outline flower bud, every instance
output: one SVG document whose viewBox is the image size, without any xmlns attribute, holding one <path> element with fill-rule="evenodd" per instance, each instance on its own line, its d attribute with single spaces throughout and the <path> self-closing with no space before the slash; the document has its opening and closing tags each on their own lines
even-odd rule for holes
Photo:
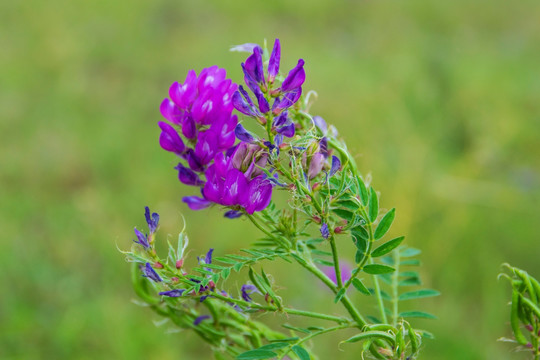
<svg viewBox="0 0 540 360">
<path fill-rule="evenodd" d="M 177 261 L 176 262 L 176 267 L 177 269 L 181 269 L 183 266 L 184 261 L 185 260 L 181 259 Z"/>
</svg>

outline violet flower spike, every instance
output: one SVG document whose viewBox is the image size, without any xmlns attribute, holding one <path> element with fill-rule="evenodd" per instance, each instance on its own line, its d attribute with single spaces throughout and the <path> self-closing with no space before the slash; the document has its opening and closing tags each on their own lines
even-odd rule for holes
<svg viewBox="0 0 540 360">
<path fill-rule="evenodd" d="M 159 295 L 171 297 L 181 297 L 182 295 L 185 291 L 184 289 L 176 289 L 167 291 L 161 292 L 159 292 Z"/>
<path fill-rule="evenodd" d="M 270 58 L 268 68 L 268 80 L 271 84 L 272 83 L 274 82 L 275 78 L 279 72 L 280 65 L 281 51 L 280 43 L 279 39 L 275 39 L 274 45 Z"/>
<path fill-rule="evenodd" d="M 198 317 L 194 320 L 193 324 L 196 326 L 200 324 L 203 320 L 211 318 L 211 316 L 207 315 L 203 315 Z"/>
<path fill-rule="evenodd" d="M 341 162 L 339 158 L 337 156 L 333 155 L 332 157 L 332 161 L 331 168 L 329 175 L 330 177 L 334 175 L 341 167 Z"/>
<path fill-rule="evenodd" d="M 143 276 L 148 278 L 154 281 L 155 282 L 161 282 L 162 280 L 158 274 L 152 267 L 148 261 L 142 269 L 143 273 Z"/>
<path fill-rule="evenodd" d="M 159 224 L 159 214 L 155 213 L 150 214 L 150 210 L 148 206 L 146 206 L 145 209 L 145 218 L 149 228 L 149 230 L 151 234 L 155 233 L 156 230 Z"/>
<path fill-rule="evenodd" d="M 330 232 L 327 224 L 325 223 L 324 222 L 320 229 L 321 234 L 324 239 L 328 239 L 330 235 Z"/>
<path fill-rule="evenodd" d="M 138 240 L 139 241 L 132 240 L 136 243 L 142 245 L 145 250 L 146 248 L 146 250 L 150 248 L 150 245 L 147 239 L 147 236 L 142 233 L 137 229 L 135 227 L 134 231 Z"/>
</svg>

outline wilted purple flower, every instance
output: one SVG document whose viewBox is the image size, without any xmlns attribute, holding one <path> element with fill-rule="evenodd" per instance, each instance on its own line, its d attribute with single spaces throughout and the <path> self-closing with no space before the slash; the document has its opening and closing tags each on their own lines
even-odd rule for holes
<svg viewBox="0 0 540 360">
<path fill-rule="evenodd" d="M 342 283 L 344 283 L 350 279 L 352 271 L 352 267 L 346 262 L 342 260 L 340 260 L 340 270 Z M 323 272 L 337 285 L 337 279 L 334 267 L 333 266 L 331 267 L 327 267 L 323 268 Z"/>
<path fill-rule="evenodd" d="M 143 273 L 143 276 L 148 278 L 154 281 L 155 282 L 161 282 L 162 280 L 158 274 L 152 267 L 148 261 L 142 269 Z"/>
<path fill-rule="evenodd" d="M 201 186 L 205 184 L 195 172 L 179 163 L 179 164 L 174 168 L 178 170 L 178 177 L 180 181 L 184 184 L 194 186 Z"/>
<path fill-rule="evenodd" d="M 298 88 L 302 86 L 304 82 L 306 77 L 304 67 L 304 60 L 299 58 L 297 65 L 290 71 L 285 79 L 282 84 L 281 89 L 282 92 L 288 92 Z"/>
<path fill-rule="evenodd" d="M 280 42 L 279 39 L 275 39 L 275 40 L 272 53 L 271 52 L 268 68 L 268 82 L 273 83 L 277 74 L 279 73 L 280 64 L 281 52 Z"/>
<path fill-rule="evenodd" d="M 324 222 L 320 229 L 321 234 L 324 239 L 328 239 L 330 235 L 330 232 L 327 224 L 325 223 Z"/>
<path fill-rule="evenodd" d="M 281 98 L 279 97 L 276 98 L 273 104 L 272 109 L 273 114 L 277 115 L 278 114 L 285 109 L 289 108 L 297 102 L 301 96 L 302 92 L 302 87 L 297 88 L 292 90 L 284 94 Z"/>
<path fill-rule="evenodd" d="M 337 156 L 333 155 L 332 157 L 332 161 L 331 168 L 329 175 L 330 177 L 334 175 L 340 168 L 341 166 L 341 162 Z"/>
<path fill-rule="evenodd" d="M 295 132 L 295 125 L 291 121 L 287 120 L 287 122 L 281 127 L 277 129 L 277 132 L 285 136 L 290 138 L 294 136 Z"/>
<path fill-rule="evenodd" d="M 319 152 L 320 153 L 315 153 L 312 157 L 309 165 L 308 174 L 309 179 L 312 179 L 319 174 L 322 169 L 325 162 L 325 160 L 324 155 Z"/>
<path fill-rule="evenodd" d="M 137 229 L 135 227 L 134 231 L 138 240 L 137 241 L 133 240 L 134 242 L 139 244 L 143 246 L 145 249 L 149 249 L 150 247 L 150 245 L 147 239 L 147 236 L 142 233 Z"/>
<path fill-rule="evenodd" d="M 244 214 L 240 211 L 234 210 L 230 210 L 226 212 L 225 211 L 224 217 L 231 219 L 234 219 L 239 217 L 243 215 Z"/>
<path fill-rule="evenodd" d="M 241 288 L 241 296 L 245 302 L 252 302 L 252 298 L 249 295 L 255 292 L 258 292 L 257 288 L 253 285 L 248 284 L 244 284 Z"/>
<path fill-rule="evenodd" d="M 252 143 L 256 140 L 255 139 L 252 134 L 248 131 L 240 124 L 238 124 L 235 129 L 235 132 L 236 136 L 240 141 L 248 143 Z"/>
<path fill-rule="evenodd" d="M 164 122 L 160 121 L 158 124 L 162 131 L 160 135 L 159 142 L 160 140 L 160 145 L 164 150 L 172 152 L 178 155 L 182 155 L 185 149 L 185 146 L 182 140 L 174 128 L 170 125 Z"/>
<path fill-rule="evenodd" d="M 149 228 L 149 230 L 151 234 L 155 233 L 159 223 L 159 214 L 155 213 L 150 214 L 150 210 L 148 206 L 146 206 L 145 209 L 145 218 Z"/>
<path fill-rule="evenodd" d="M 195 196 L 188 196 L 182 198 L 182 201 L 187 204 L 190 209 L 193 210 L 201 210 L 206 208 L 213 204 L 209 201 L 203 198 L 202 198 Z"/>
<path fill-rule="evenodd" d="M 328 158 L 329 153 L 328 152 L 328 139 L 325 137 L 324 137 L 320 140 L 319 144 L 320 152 L 324 155 L 325 159 Z"/>
<path fill-rule="evenodd" d="M 194 320 L 193 324 L 197 326 L 198 325 L 203 321 L 203 320 L 208 319 L 212 317 L 208 315 L 202 315 L 198 317 Z"/>
<path fill-rule="evenodd" d="M 159 292 L 159 295 L 171 297 L 181 297 L 182 295 L 185 291 L 184 289 L 176 289 L 167 291 L 161 292 Z"/>
</svg>

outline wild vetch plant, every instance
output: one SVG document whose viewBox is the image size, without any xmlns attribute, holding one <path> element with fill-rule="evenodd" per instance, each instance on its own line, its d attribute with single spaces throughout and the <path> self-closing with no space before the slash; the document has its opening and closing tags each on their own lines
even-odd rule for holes
<svg viewBox="0 0 540 360">
<path fill-rule="evenodd" d="M 303 87 L 306 75 L 302 58 L 289 72 L 280 72 L 281 47 L 277 39 L 270 53 L 256 44 L 246 44 L 233 49 L 251 53 L 242 65 L 245 84 L 238 85 L 228 78 L 225 70 L 214 66 L 204 69 L 198 74 L 191 69 L 183 83 L 174 82 L 159 109 L 166 120 L 159 122 L 161 148 L 178 156 L 177 174 L 180 182 L 191 187 L 192 195 L 182 198 L 190 209 L 199 211 L 212 206 L 222 208 L 227 219 L 246 218 L 262 233 L 251 248 L 241 250 L 236 254 L 215 254 L 212 249 L 198 259 L 198 266 L 188 269 L 184 266 L 187 254 L 188 238 L 185 230 L 180 232 L 177 245 L 169 243 L 167 257 L 160 257 L 155 248 L 159 216 L 146 208 L 147 234 L 135 228 L 136 240 L 126 257 L 133 263 L 133 284 L 136 292 L 146 305 L 181 329 L 191 329 L 210 345 L 217 359 L 314 359 L 310 340 L 325 334 L 350 329 L 341 343 L 356 343 L 340 347 L 361 354 L 363 358 L 392 359 L 417 359 L 424 338 L 432 337 L 429 332 L 413 327 L 409 318 L 434 318 L 423 311 L 401 311 L 401 304 L 414 299 L 439 295 L 437 291 L 417 288 L 421 283 L 415 267 L 420 264 L 414 257 L 421 251 L 402 245 L 404 237 L 389 239 L 385 236 L 394 221 L 395 209 L 386 210 L 379 205 L 379 195 L 358 169 L 353 157 L 333 126 L 308 111 L 314 92 L 304 94 Z M 311 274 L 311 281 L 319 281 L 330 290 L 336 306 L 325 313 L 291 307 L 279 291 L 278 279 L 265 272 L 260 264 L 264 261 L 289 262 Z M 283 323 L 281 330 L 263 324 L 262 314 L 274 313 Z M 288 195 L 287 205 L 280 209 L 271 199 L 280 190 Z M 245 279 L 240 289 L 227 281 L 233 271 Z M 317 321 L 316 326 L 301 327 L 294 321 L 300 317 Z M 360 309 L 353 299 L 372 300 L 373 306 Z M 335 316 L 340 306 L 346 311 L 347 316 Z M 238 227 L 246 226 L 247 222 L 239 222 Z M 323 327 L 317 325 L 322 321 L 328 324 Z M 351 328 L 357 333 L 350 337 Z"/>
</svg>

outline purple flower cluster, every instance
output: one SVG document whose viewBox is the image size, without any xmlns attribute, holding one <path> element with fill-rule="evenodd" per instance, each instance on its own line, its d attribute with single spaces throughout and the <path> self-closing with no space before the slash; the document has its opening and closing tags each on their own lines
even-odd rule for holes
<svg viewBox="0 0 540 360">
<path fill-rule="evenodd" d="M 170 99 L 164 99 L 160 108 L 162 115 L 173 124 L 180 127 L 182 135 L 193 148 L 186 146 L 179 133 L 173 126 L 165 122 L 158 122 L 161 129 L 160 144 L 163 149 L 175 153 L 184 160 L 175 167 L 178 171 L 178 178 L 183 184 L 201 187 L 202 197 L 194 196 L 183 197 L 183 201 L 193 210 L 203 209 L 215 203 L 234 208 L 232 212 L 227 212 L 227 216 L 231 218 L 238 217 L 242 208 L 249 214 L 264 209 L 270 202 L 272 190 L 272 183 L 264 179 L 259 167 L 265 167 L 267 156 L 262 148 L 254 144 L 241 143 L 235 146 L 235 129 L 238 123 L 237 116 L 232 114 L 233 109 L 232 98 L 238 86 L 226 77 L 226 71 L 215 66 L 203 70 L 199 76 L 191 69 L 183 84 L 173 83 L 169 91 Z"/>
<path fill-rule="evenodd" d="M 302 93 L 302 86 L 305 80 L 304 60 L 299 59 L 297 64 L 287 75 L 280 86 L 276 87 L 275 81 L 280 69 L 281 49 L 279 39 L 276 39 L 269 59 L 268 66 L 265 71 L 262 58 L 263 52 L 260 46 L 254 46 L 251 54 L 242 65 L 246 85 L 252 92 L 257 103 L 256 105 L 246 90 L 241 85 L 232 97 L 232 103 L 238 111 L 246 115 L 258 119 L 262 124 L 266 123 L 268 117 L 273 116 L 272 130 L 287 137 L 294 137 L 295 125 L 290 119 L 286 110 L 295 104 L 299 99 Z M 273 99 L 271 108 L 269 101 Z"/>
</svg>

